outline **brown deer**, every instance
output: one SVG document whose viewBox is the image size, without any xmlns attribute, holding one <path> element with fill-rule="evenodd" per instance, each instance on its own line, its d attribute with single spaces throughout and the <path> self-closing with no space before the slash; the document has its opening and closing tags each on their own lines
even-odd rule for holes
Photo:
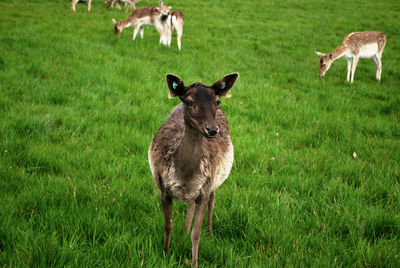
<svg viewBox="0 0 400 268">
<path fill-rule="evenodd" d="M 121 10 L 121 8 L 120 3 L 124 3 L 124 5 L 126 12 L 131 9 L 134 10 L 136 9 L 136 3 L 137 3 L 142 0 L 108 0 L 110 1 L 105 0 L 104 2 L 106 6 L 106 7 L 110 7 L 110 5 L 112 9 L 113 8 L 115 3 L 117 9 L 120 10 Z M 149 0 L 146 1 L 149 2 Z"/>
<path fill-rule="evenodd" d="M 173 11 L 166 15 L 162 16 L 161 19 L 165 29 L 165 33 L 166 43 L 170 46 L 172 38 L 172 33 L 175 29 L 177 32 L 177 39 L 178 49 L 181 50 L 181 38 L 183 31 L 184 21 L 184 17 L 182 12 L 178 11 Z"/>
<path fill-rule="evenodd" d="M 161 0 L 160 2 L 160 6 L 154 6 L 143 8 L 136 9 L 132 13 L 126 20 L 117 22 L 114 18 L 112 20 L 114 24 L 114 29 L 117 36 L 120 36 L 122 30 L 130 26 L 134 26 L 133 41 L 135 39 L 139 30 L 140 30 L 141 39 L 143 38 L 144 32 L 144 26 L 155 26 L 158 31 L 159 31 L 160 35 L 160 44 L 165 39 L 164 36 L 165 27 L 162 24 L 160 18 L 164 15 L 168 15 L 171 7 L 165 6 Z"/>
<path fill-rule="evenodd" d="M 88 3 L 88 10 L 90 13 L 91 5 L 92 0 L 72 0 L 71 3 L 71 8 L 75 13 L 76 11 L 76 4 L 79 2 L 83 2 Z"/>
<path fill-rule="evenodd" d="M 376 78 L 379 82 L 381 80 L 382 66 L 381 58 L 386 42 L 386 37 L 383 33 L 374 31 L 366 31 L 362 32 L 353 32 L 346 36 L 344 40 L 333 52 L 326 54 L 319 52 L 315 52 L 320 58 L 320 62 L 319 76 L 324 76 L 332 64 L 335 60 L 344 56 L 347 60 L 347 81 L 353 83 L 354 75 L 359 59 L 370 59 L 374 62 L 376 69 Z M 351 79 L 350 76 L 350 71 L 351 73 Z"/>
<path fill-rule="evenodd" d="M 214 191 L 228 178 L 233 162 L 233 146 L 231 141 L 228 122 L 220 104 L 219 98 L 228 95 L 238 76 L 237 72 L 223 77 L 212 85 L 208 86 L 200 82 L 195 83 L 189 86 L 185 86 L 183 80 L 172 74 L 168 74 L 166 78 L 171 97 L 179 97 L 182 103 L 174 108 L 166 121 L 157 132 L 150 146 L 148 154 L 150 167 L 153 177 L 153 181 L 160 191 L 161 201 L 165 219 L 165 226 L 164 254 L 168 253 L 172 229 L 172 200 L 176 198 L 180 201 L 189 203 L 185 224 L 185 233 L 189 232 L 195 207 L 196 208 L 194 224 L 191 236 L 192 242 L 192 266 L 197 268 L 198 256 L 198 249 L 201 232 L 201 226 L 206 209 L 208 206 L 208 229 L 211 237 L 212 225 L 212 213 L 214 205 Z"/>
</svg>

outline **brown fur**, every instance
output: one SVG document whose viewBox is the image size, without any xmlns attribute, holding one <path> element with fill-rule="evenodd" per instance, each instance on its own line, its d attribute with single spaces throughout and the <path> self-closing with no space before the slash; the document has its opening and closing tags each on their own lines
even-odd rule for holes
<svg viewBox="0 0 400 268">
<path fill-rule="evenodd" d="M 361 46 L 373 43 L 378 43 L 378 51 L 382 52 L 384 48 L 386 41 L 386 37 L 383 33 L 375 31 L 365 31 L 363 32 L 356 32 L 352 33 L 345 37 L 345 38 L 339 47 L 337 48 L 331 53 L 333 58 L 335 58 L 342 53 L 348 48 L 354 54 L 358 54 Z"/>
<path fill-rule="evenodd" d="M 381 80 L 382 65 L 381 58 L 386 42 L 386 37 L 383 33 L 374 31 L 366 31 L 362 32 L 356 32 L 349 34 L 337 48 L 331 53 L 327 54 L 316 52 L 320 57 L 319 64 L 319 75 L 323 77 L 335 59 L 345 56 L 348 62 L 347 82 L 348 81 L 353 83 L 354 75 L 359 58 L 369 58 L 374 62 L 376 69 L 376 79 Z M 365 50 L 363 56 L 362 49 L 369 46 L 369 48 Z M 376 51 L 373 50 L 373 45 L 377 44 Z M 369 49 L 371 50 L 365 53 Z"/>
<path fill-rule="evenodd" d="M 228 176 L 233 160 L 233 146 L 230 139 L 229 126 L 225 115 L 219 104 L 218 97 L 227 95 L 237 78 L 239 74 L 232 74 L 224 77 L 209 87 L 199 82 L 186 87 L 181 79 L 172 75 L 167 75 L 167 81 L 171 96 L 178 97 L 184 102 L 175 107 L 166 121 L 157 132 L 149 148 L 149 162 L 153 177 L 153 181 L 160 191 L 161 201 L 165 218 L 165 230 L 164 253 L 168 252 L 172 228 L 172 200 L 177 199 L 184 202 L 190 202 L 185 223 L 185 232 L 189 231 L 195 207 L 196 213 L 192 235 L 192 267 L 197 267 L 199 240 L 200 242 L 201 225 L 205 212 L 208 206 L 208 225 L 211 236 L 212 214 L 214 203 L 214 190 L 219 187 Z"/>
<path fill-rule="evenodd" d="M 126 12 L 131 9 L 135 10 L 136 9 L 136 5 L 135 4 L 141 0 L 108 0 L 110 1 L 105 0 L 104 2 L 106 7 L 109 8 L 109 7 L 113 8 L 115 3 L 117 9 L 120 10 L 121 10 L 121 5 L 120 5 L 123 1 L 125 8 Z"/>
<path fill-rule="evenodd" d="M 157 133 L 153 140 L 151 150 L 157 170 L 162 170 L 165 166 L 178 166 L 177 175 L 187 182 L 183 183 L 183 188 L 175 189 L 164 182 L 169 178 L 160 177 L 154 178 L 154 182 L 162 193 L 166 194 L 183 202 L 189 202 L 193 201 L 203 194 L 208 193 L 211 181 L 205 180 L 201 182 L 188 180 L 196 174 L 200 173 L 200 165 L 202 161 L 209 162 L 221 162 L 221 158 L 225 153 L 230 141 L 229 130 L 229 126 L 226 117 L 221 108 L 217 108 L 216 119 L 220 131 L 215 138 L 209 139 L 205 138 L 201 133 L 184 123 L 184 116 L 185 112 L 182 102 L 172 111 L 169 117 Z M 177 154 L 178 150 L 182 144 L 185 131 L 191 135 L 186 137 L 189 144 L 201 144 L 201 146 L 193 146 L 187 151 Z M 213 178 L 215 170 L 213 165 L 207 164 L 203 172 L 206 173 L 208 178 Z M 194 184 L 200 184 L 204 185 L 195 193 L 190 190 L 197 188 Z"/>
<path fill-rule="evenodd" d="M 159 19 L 158 18 L 159 15 L 165 12 L 169 12 L 169 8 L 163 5 L 162 1 L 160 1 L 160 6 L 155 6 L 143 8 L 135 9 L 132 13 L 127 19 L 123 21 L 117 22 L 113 19 L 114 27 L 115 32 L 118 37 L 124 28 L 134 25 L 135 29 L 134 30 L 133 39 L 135 39 L 137 34 L 140 29 L 141 33 L 141 37 L 143 38 L 143 27 L 147 25 L 154 25 L 160 33 L 161 39 L 164 35 L 164 28 Z"/>
</svg>

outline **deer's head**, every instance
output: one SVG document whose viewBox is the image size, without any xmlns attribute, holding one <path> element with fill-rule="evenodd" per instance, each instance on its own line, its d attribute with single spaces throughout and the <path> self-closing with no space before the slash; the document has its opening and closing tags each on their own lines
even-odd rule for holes
<svg viewBox="0 0 400 268">
<path fill-rule="evenodd" d="M 120 27 L 121 26 L 121 22 L 118 22 L 114 19 L 112 19 L 114 26 L 114 30 L 117 36 L 119 37 L 123 29 L 124 28 Z"/>
<path fill-rule="evenodd" d="M 330 67 L 333 61 L 332 54 L 326 54 L 319 52 L 314 52 L 320 57 L 319 66 L 320 64 L 319 72 L 319 76 L 324 76 Z"/>
<path fill-rule="evenodd" d="M 162 0 L 160 0 L 159 3 L 159 7 L 158 7 L 160 14 L 159 16 L 161 17 L 162 16 L 167 16 L 169 14 L 171 7 L 172 6 L 166 6 L 164 5 Z"/>
<path fill-rule="evenodd" d="M 179 97 L 183 103 L 184 109 L 184 120 L 192 128 L 197 130 L 207 138 L 214 138 L 219 132 L 219 127 L 215 118 L 217 110 L 221 108 L 219 107 L 220 101 L 219 97 L 228 96 L 231 89 L 239 75 L 238 73 L 233 73 L 225 76 L 210 86 L 207 86 L 200 82 L 197 82 L 189 86 L 185 86 L 182 79 L 172 74 L 167 74 L 166 78 L 170 93 L 170 96 L 175 97 Z"/>
</svg>

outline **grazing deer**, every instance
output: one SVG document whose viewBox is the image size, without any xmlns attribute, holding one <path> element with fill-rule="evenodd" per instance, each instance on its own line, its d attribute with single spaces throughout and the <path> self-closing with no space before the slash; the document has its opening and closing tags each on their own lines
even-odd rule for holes
<svg viewBox="0 0 400 268">
<path fill-rule="evenodd" d="M 136 5 L 135 4 L 142 0 L 108 0 L 110 1 L 105 0 L 104 2 L 106 6 L 106 7 L 110 7 L 110 5 L 112 9 L 113 8 L 115 3 L 118 10 L 122 10 L 121 9 L 120 3 L 124 2 L 124 5 L 126 12 L 131 9 L 134 10 L 136 9 Z"/>
<path fill-rule="evenodd" d="M 214 191 L 228 178 L 233 162 L 233 146 L 231 141 L 228 122 L 220 104 L 219 97 L 230 95 L 229 92 L 238 77 L 238 72 L 225 76 L 211 86 L 207 86 L 200 82 L 195 83 L 189 86 L 185 86 L 183 80 L 169 73 L 166 77 L 171 97 L 179 97 L 182 103 L 175 107 L 164 124 L 160 128 L 156 134 L 150 146 L 148 154 L 150 167 L 153 177 L 153 181 L 160 190 L 161 202 L 165 220 L 164 231 L 165 229 L 164 254 L 168 253 L 172 228 L 172 202 L 174 198 L 180 201 L 189 203 L 185 223 L 185 233 L 189 232 L 195 207 L 196 208 L 194 224 L 191 236 L 192 242 L 192 266 L 197 268 L 198 256 L 198 249 L 201 232 L 201 226 L 206 209 L 208 206 L 208 229 L 211 237 L 212 225 L 212 213 L 214 205 Z"/>
<path fill-rule="evenodd" d="M 160 6 L 153 6 L 134 10 L 133 12 L 126 20 L 118 22 L 114 19 L 112 19 L 114 24 L 114 29 L 117 36 L 121 36 L 120 35 L 123 29 L 131 26 L 135 27 L 133 35 L 133 39 L 134 41 L 140 29 L 140 34 L 143 39 L 144 31 L 144 26 L 155 26 L 159 32 L 161 37 L 160 38 L 160 44 L 162 41 L 165 45 L 167 41 L 163 41 L 165 33 L 164 32 L 164 27 L 161 22 L 160 17 L 164 15 L 168 15 L 171 7 L 165 6 L 161 0 L 160 2 Z"/>
<path fill-rule="evenodd" d="M 172 38 L 172 33 L 175 29 L 177 33 L 177 39 L 178 49 L 181 50 L 181 37 L 183 32 L 184 18 L 183 14 L 179 11 L 173 11 L 168 14 L 170 15 L 165 15 L 161 17 L 161 20 L 164 26 L 166 36 L 163 38 L 167 38 L 166 43 L 170 46 Z"/>
<path fill-rule="evenodd" d="M 71 8 L 75 13 L 76 11 L 76 4 L 79 2 L 83 2 L 88 3 L 88 10 L 90 13 L 91 5 L 92 0 L 72 0 L 71 3 Z"/>
<path fill-rule="evenodd" d="M 374 31 L 366 31 L 362 32 L 354 32 L 345 37 L 344 41 L 332 52 L 328 54 L 324 54 L 320 52 L 315 52 L 320 58 L 320 62 L 319 76 L 324 76 L 332 64 L 335 60 L 344 56 L 347 60 L 347 81 L 353 83 L 355 70 L 359 59 L 370 59 L 374 62 L 376 69 L 376 78 L 379 82 L 381 80 L 382 66 L 381 58 L 386 42 L 386 37 L 383 33 Z M 351 72 L 351 80 L 350 77 L 350 70 Z"/>
</svg>

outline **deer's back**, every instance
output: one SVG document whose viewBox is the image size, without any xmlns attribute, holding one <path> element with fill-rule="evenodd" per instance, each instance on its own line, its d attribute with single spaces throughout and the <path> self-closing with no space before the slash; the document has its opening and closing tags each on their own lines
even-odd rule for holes
<svg viewBox="0 0 400 268">
<path fill-rule="evenodd" d="M 343 44 L 347 44 L 348 47 L 353 51 L 358 53 L 359 49 L 364 47 L 369 46 L 376 44 L 377 48 L 377 51 L 382 51 L 384 48 L 386 41 L 386 37 L 383 33 L 375 31 L 365 31 L 363 32 L 355 32 L 351 33 L 344 39 Z"/>
<path fill-rule="evenodd" d="M 143 8 L 135 9 L 132 13 L 128 18 L 128 20 L 132 21 L 141 20 L 147 20 L 150 22 L 152 22 L 156 16 L 160 13 L 158 7 L 147 7 Z"/>
</svg>

